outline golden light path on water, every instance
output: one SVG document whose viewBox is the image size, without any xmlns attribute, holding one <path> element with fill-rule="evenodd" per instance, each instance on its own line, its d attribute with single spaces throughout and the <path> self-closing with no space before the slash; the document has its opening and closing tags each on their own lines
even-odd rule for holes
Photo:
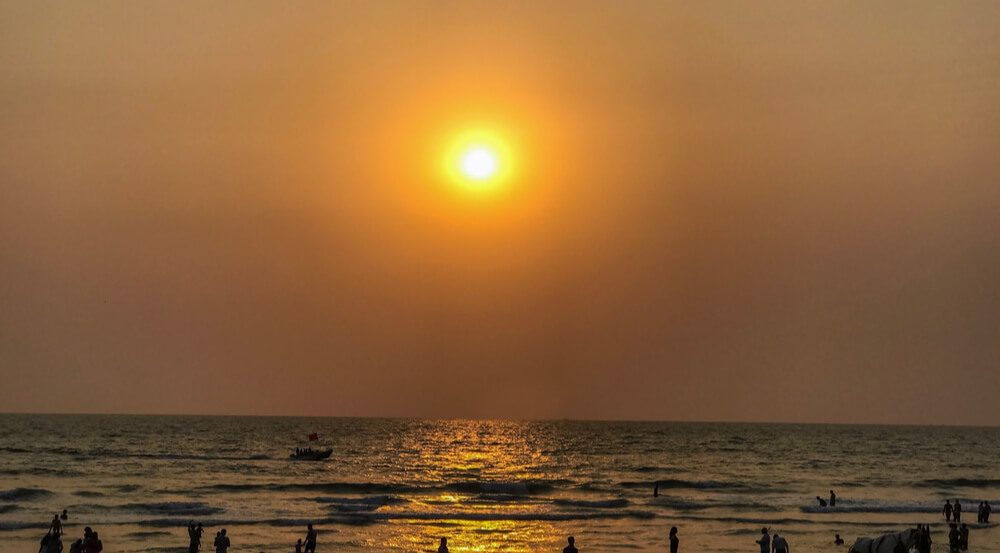
<svg viewBox="0 0 1000 553">
<path fill-rule="evenodd" d="M 550 521 L 532 520 L 545 506 L 520 495 L 516 500 L 504 501 L 493 497 L 470 501 L 469 493 L 447 491 L 436 495 L 411 498 L 411 503 L 383 507 L 380 512 L 413 514 L 412 518 L 402 518 L 394 522 L 400 527 L 387 540 L 373 537 L 367 545 L 377 550 L 422 551 L 435 551 L 442 537 L 447 537 L 450 552 L 504 552 L 524 553 L 551 550 L 554 544 L 565 540 L 565 534 Z M 533 436 L 529 440 L 523 425 L 492 422 L 479 425 L 456 421 L 456 426 L 436 427 L 430 435 L 413 436 L 414 467 L 423 472 L 428 484 L 460 480 L 466 475 L 469 481 L 495 482 L 501 491 L 505 485 L 517 489 L 525 482 L 556 479 L 561 475 L 549 472 L 540 472 L 538 468 L 548 466 L 553 459 L 543 450 L 552 448 Z"/>
</svg>

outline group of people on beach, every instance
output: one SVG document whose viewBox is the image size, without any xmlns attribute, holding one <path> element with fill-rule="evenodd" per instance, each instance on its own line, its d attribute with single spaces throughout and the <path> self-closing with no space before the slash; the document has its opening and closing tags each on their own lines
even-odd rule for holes
<svg viewBox="0 0 1000 553">
<path fill-rule="evenodd" d="M 302 539 L 298 539 L 295 545 L 295 553 L 315 553 L 317 540 L 317 533 L 312 524 L 307 524 L 307 533 L 304 543 Z M 192 520 L 188 524 L 189 546 L 189 553 L 197 553 L 201 547 L 201 540 L 204 530 L 202 523 L 196 523 Z M 223 528 L 217 532 L 213 545 L 216 553 L 227 553 L 228 548 L 231 547 L 231 541 L 225 528 Z"/>
<path fill-rule="evenodd" d="M 63 510 L 62 515 L 54 515 L 53 519 L 45 536 L 41 539 L 39 553 L 62 553 L 64 549 L 62 538 L 64 534 L 63 522 L 68 519 L 67 510 Z M 69 553 L 100 553 L 103 549 L 103 544 L 99 537 L 98 533 L 87 526 L 84 530 L 84 537 L 76 540 L 70 545 Z"/>
<path fill-rule="evenodd" d="M 773 536 L 769 535 L 769 528 L 765 527 L 761 529 L 762 537 L 755 542 L 760 546 L 760 553 L 790 553 L 789 546 L 786 539 L 775 532 Z"/>
<path fill-rule="evenodd" d="M 829 507 L 836 507 L 836 495 L 833 490 L 830 490 L 829 503 Z M 821 496 L 816 496 L 820 507 L 825 507 L 828 505 L 827 501 L 820 497 Z"/>
<path fill-rule="evenodd" d="M 951 504 L 950 500 L 946 500 L 943 510 L 946 520 L 950 522 L 953 518 L 955 523 L 961 523 L 962 507 L 960 501 L 956 498 L 954 504 Z M 992 509 L 988 501 L 980 501 L 978 508 L 977 522 L 982 523 L 988 523 L 990 514 Z"/>
</svg>

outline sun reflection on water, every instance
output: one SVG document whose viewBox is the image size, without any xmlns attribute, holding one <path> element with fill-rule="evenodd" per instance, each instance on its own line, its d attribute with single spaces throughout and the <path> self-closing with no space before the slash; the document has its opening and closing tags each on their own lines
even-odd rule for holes
<svg viewBox="0 0 1000 553">
<path fill-rule="evenodd" d="M 398 528 L 387 541 L 372 540 L 371 547 L 380 550 L 436 552 L 441 537 L 447 537 L 450 551 L 454 553 L 503 551 L 516 553 L 549 550 L 566 537 L 549 521 L 543 519 L 550 504 L 530 498 L 535 483 L 558 479 L 562 475 L 550 470 L 552 444 L 528 434 L 525 424 L 496 421 L 438 421 L 423 428 L 424 434 L 414 433 L 404 439 L 408 471 L 422 475 L 426 485 L 440 489 L 439 493 L 414 496 L 404 503 L 384 506 L 380 509 Z"/>
</svg>

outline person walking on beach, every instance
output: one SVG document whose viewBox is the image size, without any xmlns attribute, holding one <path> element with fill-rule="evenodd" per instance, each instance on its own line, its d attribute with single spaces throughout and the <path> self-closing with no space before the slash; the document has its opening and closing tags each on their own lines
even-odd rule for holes
<svg viewBox="0 0 1000 553">
<path fill-rule="evenodd" d="M 575 546 L 575 538 L 572 536 L 568 536 L 568 546 L 563 549 L 563 553 L 578 553 L 578 549 Z"/>
<path fill-rule="evenodd" d="M 988 501 L 984 501 L 984 522 L 988 524 L 991 512 L 991 507 Z"/>
<path fill-rule="evenodd" d="M 62 553 L 64 547 L 59 534 L 53 534 L 48 543 L 47 549 L 47 553 Z"/>
<path fill-rule="evenodd" d="M 929 525 L 925 525 L 917 524 L 917 532 L 915 540 L 915 547 L 916 551 L 927 552 L 931 551 L 932 542 Z"/>
<path fill-rule="evenodd" d="M 950 551 L 954 552 L 959 550 L 960 538 L 960 532 L 958 531 L 957 524 L 953 523 L 949 523 L 950 530 L 948 535 Z"/>
<path fill-rule="evenodd" d="M 836 506 L 836 495 L 833 490 L 830 490 L 830 496 L 829 503 L 830 507 L 832 507 Z"/>
<path fill-rule="evenodd" d="M 953 511 L 953 508 L 949 500 L 946 499 L 946 502 L 943 508 L 943 513 L 946 518 L 946 522 L 950 522 Z"/>
<path fill-rule="evenodd" d="M 313 524 L 307 524 L 307 535 L 305 541 L 305 553 L 315 553 L 316 548 L 317 536 L 317 532 L 313 528 Z"/>
<path fill-rule="evenodd" d="M 438 553 L 449 553 L 449 551 L 447 545 L 447 539 L 446 537 L 442 537 L 440 541 L 440 544 L 438 549 Z"/>
<path fill-rule="evenodd" d="M 215 541 L 215 545 L 216 553 L 227 553 L 227 550 L 231 545 L 230 539 L 226 536 L 226 529 L 223 528 L 219 533 Z"/>
<path fill-rule="evenodd" d="M 775 533 L 773 537 L 772 544 L 772 553 L 789 553 L 789 547 L 786 540 L 782 537 Z"/>
<path fill-rule="evenodd" d="M 195 524 L 193 520 L 191 520 L 187 529 L 189 537 L 189 553 L 197 553 L 198 549 L 198 545 L 196 537 L 196 528 Z"/>
<path fill-rule="evenodd" d="M 671 528 L 669 536 L 670 546 L 670 553 L 678 553 L 679 541 L 677 534 L 678 528 L 675 526 Z"/>
<path fill-rule="evenodd" d="M 295 553 L 302 553 L 302 540 L 300 537 L 295 545 Z"/>
<path fill-rule="evenodd" d="M 50 525 L 49 532 L 57 536 L 62 533 L 62 524 L 60 520 L 59 515 L 54 515 L 53 519 Z"/>
<path fill-rule="evenodd" d="M 91 531 L 88 526 L 85 530 L 85 538 L 83 544 L 83 553 L 100 553 L 103 549 L 103 543 L 99 538 L 98 531 Z"/>
<path fill-rule="evenodd" d="M 768 533 L 768 528 L 764 527 L 761 531 L 762 535 L 760 539 L 755 541 L 760 547 L 760 553 L 771 553 L 771 539 Z"/>
<path fill-rule="evenodd" d="M 981 501 L 978 506 L 977 516 L 977 520 L 978 524 L 983 522 L 984 510 L 984 503 Z"/>
<path fill-rule="evenodd" d="M 955 522 L 958 523 L 960 522 L 962 509 L 961 505 L 958 499 L 956 499 L 953 509 L 953 517 Z"/>
<path fill-rule="evenodd" d="M 961 550 L 968 550 L 968 546 L 969 530 L 966 524 L 962 523 L 959 530 L 960 536 L 959 541 L 959 545 Z"/>
</svg>

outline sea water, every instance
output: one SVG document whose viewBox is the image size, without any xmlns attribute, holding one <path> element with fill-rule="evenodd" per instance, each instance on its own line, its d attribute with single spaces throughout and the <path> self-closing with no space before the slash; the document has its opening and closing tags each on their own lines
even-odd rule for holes
<svg viewBox="0 0 1000 553">
<path fill-rule="evenodd" d="M 65 548 L 89 526 L 99 531 L 106 552 L 183 551 L 188 546 L 187 525 L 193 520 L 206 526 L 203 550 L 209 551 L 216 532 L 226 527 L 234 551 L 290 552 L 312 522 L 319 532 L 319 551 L 435 552 L 441 537 L 448 537 L 451 552 L 558 552 L 572 534 L 581 552 L 667 551 L 669 527 L 678 526 L 681 551 L 754 552 L 762 526 L 786 536 L 794 551 L 845 551 L 856 538 L 903 530 L 918 523 L 930 523 L 935 551 L 947 551 L 947 528 L 941 512 L 945 499 L 961 501 L 973 551 L 1000 552 L 1000 530 L 975 521 L 980 500 L 1000 508 L 1000 428 L 620 422 L 221 417 L 0 415 L 0 553 L 35 552 L 54 514 L 67 509 Z M 322 461 L 290 461 L 289 453 L 306 446 L 334 449 L 332 457 Z M 839 498 L 835 507 L 819 507 L 816 495 L 827 499 L 832 488 Z M 832 544 L 837 532 L 848 542 L 840 548 Z"/>
</svg>

